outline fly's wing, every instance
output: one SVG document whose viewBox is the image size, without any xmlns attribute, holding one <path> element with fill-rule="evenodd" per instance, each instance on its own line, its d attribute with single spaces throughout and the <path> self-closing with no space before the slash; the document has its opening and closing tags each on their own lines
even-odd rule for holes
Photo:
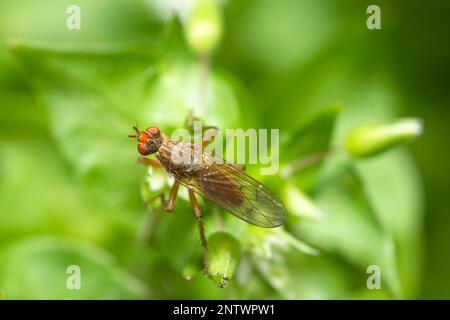
<svg viewBox="0 0 450 320">
<path fill-rule="evenodd" d="M 180 182 L 195 192 L 208 199 L 239 218 L 251 224 L 262 227 L 270 228 L 282 225 L 286 219 L 286 211 L 284 206 L 275 194 L 263 184 L 237 168 L 230 164 L 215 162 L 200 170 L 198 177 L 191 177 Z"/>
</svg>

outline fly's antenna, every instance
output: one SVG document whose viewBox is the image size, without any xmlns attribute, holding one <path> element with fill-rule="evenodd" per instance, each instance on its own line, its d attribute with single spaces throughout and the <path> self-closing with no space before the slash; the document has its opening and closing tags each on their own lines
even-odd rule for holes
<svg viewBox="0 0 450 320">
<path fill-rule="evenodd" d="M 137 133 L 130 135 L 127 136 L 130 138 L 137 138 L 140 134 L 140 132 L 138 128 L 136 127 L 138 126 L 133 126 L 133 130 Z"/>
</svg>

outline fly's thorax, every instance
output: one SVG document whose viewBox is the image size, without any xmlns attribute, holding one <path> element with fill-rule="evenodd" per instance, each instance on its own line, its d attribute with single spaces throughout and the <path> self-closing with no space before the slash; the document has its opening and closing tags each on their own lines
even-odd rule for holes
<svg viewBox="0 0 450 320">
<path fill-rule="evenodd" d="M 193 144 L 183 141 L 176 141 L 164 136 L 163 141 L 161 146 L 156 154 L 157 158 L 161 163 L 169 172 L 178 171 L 186 173 L 191 173 L 193 174 L 201 168 L 202 162 L 203 157 L 202 156 L 201 150 L 196 150 Z"/>
<path fill-rule="evenodd" d="M 170 166 L 170 157 L 173 146 L 173 141 L 164 135 L 162 137 L 162 141 L 161 145 L 159 149 L 156 153 L 156 157 L 164 167 L 166 167 Z"/>
</svg>

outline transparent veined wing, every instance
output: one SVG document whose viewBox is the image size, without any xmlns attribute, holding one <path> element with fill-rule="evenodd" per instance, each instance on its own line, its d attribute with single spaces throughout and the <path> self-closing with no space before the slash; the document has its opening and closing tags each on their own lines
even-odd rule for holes
<svg viewBox="0 0 450 320">
<path fill-rule="evenodd" d="M 186 178 L 180 181 L 184 185 L 205 198 L 210 200 L 227 211 L 239 218 L 251 224 L 262 227 L 271 228 L 282 225 L 286 219 L 286 210 L 283 204 L 274 193 L 260 182 L 231 164 L 215 162 L 207 165 L 198 171 L 198 175 Z"/>
</svg>

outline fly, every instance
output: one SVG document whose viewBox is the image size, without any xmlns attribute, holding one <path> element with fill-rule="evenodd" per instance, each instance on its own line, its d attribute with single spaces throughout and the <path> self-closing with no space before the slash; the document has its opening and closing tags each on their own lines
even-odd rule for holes
<svg viewBox="0 0 450 320">
<path fill-rule="evenodd" d="M 198 222 L 201 243 L 204 251 L 204 271 L 208 274 L 208 249 L 200 207 L 196 198 L 197 194 L 209 200 L 239 218 L 253 225 L 266 228 L 273 228 L 282 225 L 286 219 L 286 211 L 284 205 L 272 191 L 260 182 L 244 172 L 244 168 L 237 165 L 218 161 L 218 158 L 202 151 L 197 161 L 192 161 L 195 156 L 195 145 L 189 142 L 174 140 L 165 135 L 156 127 L 149 127 L 141 132 L 137 127 L 133 127 L 135 134 L 129 135 L 130 138 L 136 138 L 138 151 L 142 156 L 139 161 L 149 166 L 160 168 L 164 168 L 175 181 L 172 187 L 167 202 L 163 194 L 159 195 L 164 211 L 173 211 L 180 184 L 187 188 L 191 204 Z M 202 141 L 202 148 L 207 145 L 211 140 L 206 134 Z M 155 154 L 155 158 L 148 158 L 144 156 Z"/>
</svg>

